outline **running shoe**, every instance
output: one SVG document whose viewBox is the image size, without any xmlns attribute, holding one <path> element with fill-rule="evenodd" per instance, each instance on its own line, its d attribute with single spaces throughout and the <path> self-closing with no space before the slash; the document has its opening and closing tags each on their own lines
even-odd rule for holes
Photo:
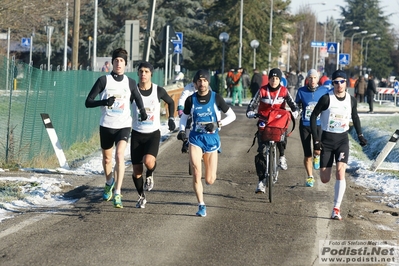
<svg viewBox="0 0 399 266">
<path fill-rule="evenodd" d="M 279 165 L 282 170 L 287 170 L 288 168 L 287 162 L 285 156 L 280 156 L 280 163 Z"/>
<path fill-rule="evenodd" d="M 255 193 L 259 194 L 260 193 L 265 193 L 266 189 L 266 187 L 263 181 L 264 180 L 262 180 L 258 182 L 257 189 L 256 187 Z"/>
<path fill-rule="evenodd" d="M 181 151 L 183 152 L 181 153 L 188 153 L 189 144 L 188 140 L 185 140 L 182 145 Z"/>
<path fill-rule="evenodd" d="M 206 215 L 206 205 L 199 205 L 198 209 L 198 213 L 197 211 L 196 216 L 205 217 Z"/>
<path fill-rule="evenodd" d="M 122 201 L 121 202 L 122 195 L 118 194 L 115 194 L 113 201 L 114 207 L 117 208 L 123 208 Z"/>
<path fill-rule="evenodd" d="M 146 191 L 151 191 L 153 188 L 154 184 L 154 180 L 153 176 L 148 176 L 146 179 L 145 185 L 144 188 Z"/>
<path fill-rule="evenodd" d="M 342 220 L 342 216 L 340 214 L 340 209 L 336 207 L 334 207 L 332 212 L 331 219 L 338 220 Z"/>
<path fill-rule="evenodd" d="M 312 187 L 314 186 L 315 178 L 314 180 L 313 176 L 309 176 L 306 180 L 306 187 Z"/>
<path fill-rule="evenodd" d="M 108 201 L 112 199 L 113 192 L 112 191 L 114 187 L 115 183 L 115 181 L 112 181 L 114 182 L 110 185 L 109 186 L 106 182 L 103 194 L 103 200 L 104 200 Z"/>
<path fill-rule="evenodd" d="M 136 205 L 136 208 L 145 208 L 146 202 L 147 202 L 145 196 L 139 196 L 139 198 Z"/>
</svg>

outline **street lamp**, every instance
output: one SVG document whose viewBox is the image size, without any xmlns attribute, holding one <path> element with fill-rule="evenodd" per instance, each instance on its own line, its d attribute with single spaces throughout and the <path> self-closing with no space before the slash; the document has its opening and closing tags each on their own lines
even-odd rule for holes
<svg viewBox="0 0 399 266">
<path fill-rule="evenodd" d="M 363 42 L 364 38 L 369 37 L 374 37 L 378 34 L 374 33 L 372 34 L 370 34 L 365 36 L 361 38 L 361 46 L 360 53 L 361 51 L 360 58 L 360 75 L 362 75 L 363 59 Z"/>
<path fill-rule="evenodd" d="M 225 32 L 221 32 L 219 36 L 219 39 L 222 43 L 222 74 L 223 86 L 223 90 L 225 86 L 224 81 L 224 66 L 225 50 L 225 43 L 227 43 L 229 39 L 229 34 Z"/>
<path fill-rule="evenodd" d="M 315 47 L 313 47 L 313 52 L 312 65 L 313 65 L 316 70 L 317 68 L 317 60 L 316 62 L 317 48 Z M 314 34 L 314 41 L 317 41 L 316 37 L 318 36 L 316 36 L 317 26 L 317 17 L 315 14 Z M 328 9 L 319 11 L 318 13 L 329 11 L 334 11 L 337 9 L 335 8 L 333 9 Z M 323 4 L 325 4 L 324 2 Z"/>
<path fill-rule="evenodd" d="M 309 55 L 307 54 L 306 53 L 303 57 L 303 58 L 305 62 L 305 73 L 307 73 L 307 62 L 309 58 Z"/>
<path fill-rule="evenodd" d="M 366 64 L 367 62 L 368 48 L 368 44 L 370 40 L 367 40 L 366 44 L 365 59 Z M 377 37 L 373 39 L 376 40 L 378 41 L 381 40 L 381 37 Z"/>
<path fill-rule="evenodd" d="M 254 50 L 253 65 L 253 69 L 257 68 L 256 67 L 256 49 L 257 49 L 259 45 L 259 41 L 257 40 L 252 40 L 250 43 L 250 45 L 253 49 Z"/>
<path fill-rule="evenodd" d="M 345 29 L 342 33 L 341 46 L 342 53 L 344 51 L 343 46 L 345 38 L 345 37 L 344 35 L 347 30 L 351 30 L 349 29 Z M 352 30 L 358 30 L 361 28 L 358 26 L 354 26 L 350 29 Z"/>
<path fill-rule="evenodd" d="M 51 48 L 51 38 L 54 28 L 53 26 L 45 26 L 45 30 L 47 34 L 48 40 L 48 47 L 47 51 L 48 61 L 48 71 L 52 70 L 51 69 L 50 64 L 50 59 L 52 51 Z"/>
<path fill-rule="evenodd" d="M 271 0 L 271 6 L 270 15 L 270 19 L 269 36 L 269 47 L 268 64 L 268 72 L 270 72 L 271 68 L 271 56 L 272 40 L 272 34 L 273 18 L 273 0 Z"/>
<path fill-rule="evenodd" d="M 333 29 L 333 42 L 336 42 L 336 30 L 340 24 L 337 24 Z M 351 25 L 354 23 L 351 21 L 349 21 L 344 24 L 346 25 Z"/>
<path fill-rule="evenodd" d="M 351 42 L 350 57 L 350 63 L 352 62 L 352 58 L 353 44 L 353 40 L 356 35 L 362 34 L 366 34 L 369 32 L 367 31 L 362 31 L 360 32 L 354 33 L 351 38 Z"/>
</svg>

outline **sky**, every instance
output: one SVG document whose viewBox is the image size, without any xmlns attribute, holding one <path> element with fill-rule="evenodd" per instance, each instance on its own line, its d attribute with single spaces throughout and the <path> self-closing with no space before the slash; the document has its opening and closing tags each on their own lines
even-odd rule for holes
<svg viewBox="0 0 399 266">
<path fill-rule="evenodd" d="M 62 197 L 62 187 L 69 184 L 64 181 L 59 179 L 59 173 L 53 176 L 47 173 L 39 174 L 45 170 L 52 171 L 55 169 L 38 169 L 38 171 L 32 174 L 30 178 L 10 176 L 8 177 L 4 172 L 0 177 L 0 181 L 8 180 L 16 182 L 23 181 L 28 184 L 20 187 L 24 193 L 25 199 L 8 202 L 0 196 L 0 222 L 5 219 L 10 219 L 20 211 L 37 207 L 49 207 L 54 212 L 54 207 L 61 206 L 66 206 L 73 207 L 74 200 L 68 200 Z M 356 155 L 356 147 L 350 147 L 351 152 L 349 159 L 347 172 L 350 172 L 352 180 L 357 184 L 369 189 L 384 194 L 379 198 L 375 198 L 376 201 L 393 208 L 399 208 L 399 178 L 393 176 L 386 172 L 377 171 L 373 172 L 369 170 L 374 160 L 368 160 L 364 154 Z M 367 146 L 369 151 L 380 150 L 386 143 L 394 131 L 399 128 L 398 109 L 392 103 L 392 107 L 385 107 L 375 104 L 373 109 L 377 112 L 383 108 L 394 108 L 393 114 L 375 114 L 359 113 L 362 124 L 363 134 L 368 138 L 368 144 Z M 62 173 L 78 175 L 82 177 L 96 174 L 101 175 L 103 172 L 102 165 L 101 152 L 94 156 L 86 163 L 76 169 L 67 170 L 61 169 L 56 169 Z M 386 158 L 392 162 L 384 162 L 380 165 L 382 169 L 390 169 L 394 171 L 399 171 L 399 144 L 397 144 Z M 161 127 L 162 140 L 167 139 L 170 135 L 167 124 L 163 124 Z M 125 158 L 130 158 L 130 149 L 126 148 Z M 368 105 L 363 103 L 364 110 L 368 109 Z M 21 169 L 31 171 L 36 169 Z M 369 139 L 372 135 L 375 139 Z M 0 168 L 0 171 L 5 171 Z"/>
<path fill-rule="evenodd" d="M 321 23 L 322 18 L 330 17 L 332 16 L 336 18 L 340 17 L 340 9 L 336 7 L 336 5 L 343 6 L 347 6 L 346 1 L 342 0 L 327 1 L 325 0 L 291 0 L 291 13 L 297 14 L 300 8 L 309 4 L 311 9 L 318 14 L 318 19 Z M 384 16 L 388 16 L 394 10 L 399 10 L 399 0 L 380 0 L 379 5 L 382 9 L 384 13 Z M 394 25 L 399 30 L 399 21 L 396 16 L 391 16 L 389 22 Z M 325 5 L 319 4 L 314 3 L 322 3 L 325 2 Z M 337 8 L 337 11 L 332 10 L 335 8 Z M 326 10 L 330 10 L 332 11 L 324 11 Z M 396 21 L 394 18 L 396 17 Z"/>
</svg>

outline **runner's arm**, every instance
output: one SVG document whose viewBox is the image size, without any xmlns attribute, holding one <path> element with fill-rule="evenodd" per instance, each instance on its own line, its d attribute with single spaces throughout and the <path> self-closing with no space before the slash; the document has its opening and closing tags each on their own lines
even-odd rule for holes
<svg viewBox="0 0 399 266">
<path fill-rule="evenodd" d="M 86 108 L 91 108 L 95 107 L 102 106 L 106 105 L 104 101 L 105 100 L 95 100 L 95 99 L 104 89 L 106 85 L 106 76 L 101 76 L 103 77 L 98 78 L 96 82 L 93 86 L 86 99 L 85 104 Z"/>
<path fill-rule="evenodd" d="M 317 118 L 320 113 L 328 108 L 330 99 L 328 94 L 326 94 L 321 97 L 312 112 L 310 119 L 310 124 L 312 136 L 314 141 L 320 141 L 320 137 L 322 136 L 318 136 L 317 131 Z"/>
<path fill-rule="evenodd" d="M 131 96 L 130 100 L 131 104 L 134 100 L 135 101 L 138 108 L 140 112 L 143 112 L 144 106 L 141 95 L 137 87 L 136 81 L 130 78 L 129 79 L 129 87 L 131 91 Z"/>
</svg>

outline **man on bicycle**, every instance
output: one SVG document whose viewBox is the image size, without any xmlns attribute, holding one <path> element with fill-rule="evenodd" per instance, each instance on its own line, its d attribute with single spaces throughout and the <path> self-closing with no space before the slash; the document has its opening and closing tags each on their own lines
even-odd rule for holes
<svg viewBox="0 0 399 266">
<path fill-rule="evenodd" d="M 298 115 L 298 108 L 287 88 L 280 84 L 282 76 L 281 69 L 275 68 L 270 70 L 269 75 L 269 83 L 261 87 L 250 102 L 248 106 L 246 114 L 248 118 L 255 118 L 257 114 L 263 117 L 267 117 L 271 109 L 285 109 L 287 103 L 293 113 L 295 119 Z M 255 164 L 259 181 L 255 193 L 265 193 L 264 172 L 264 166 L 266 165 L 266 161 L 263 155 L 264 144 L 258 137 L 258 155 L 255 156 Z M 284 154 L 287 143 L 287 139 L 285 137 L 284 141 L 276 143 L 279 151 L 280 158 L 279 159 L 279 167 L 283 170 L 287 170 L 288 168 L 286 159 Z"/>
</svg>

